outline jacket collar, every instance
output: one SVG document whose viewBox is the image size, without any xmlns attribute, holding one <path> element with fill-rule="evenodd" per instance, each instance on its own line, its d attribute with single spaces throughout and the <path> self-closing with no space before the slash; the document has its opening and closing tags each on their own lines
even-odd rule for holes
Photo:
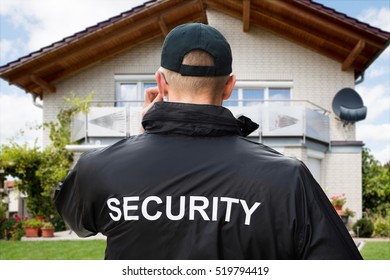
<svg viewBox="0 0 390 280">
<path fill-rule="evenodd" d="M 156 102 L 145 115 L 142 122 L 143 127 L 147 133 L 160 133 L 164 134 L 169 133 L 179 134 L 193 136 L 213 136 L 236 135 L 243 135 L 240 125 L 241 121 L 237 120 L 228 109 L 220 106 L 208 105 L 199 105 L 183 103 L 165 102 Z"/>
</svg>

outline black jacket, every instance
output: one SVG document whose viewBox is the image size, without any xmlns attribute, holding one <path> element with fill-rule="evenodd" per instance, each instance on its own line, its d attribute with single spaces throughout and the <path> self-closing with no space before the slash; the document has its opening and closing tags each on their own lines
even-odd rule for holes
<svg viewBox="0 0 390 280">
<path fill-rule="evenodd" d="M 145 116 L 143 122 L 146 133 L 119 142 L 105 149 L 84 154 L 57 190 L 55 197 L 56 207 L 63 218 L 79 236 L 86 237 L 100 232 L 107 236 L 106 259 L 361 259 L 360 255 L 352 239 L 324 193 L 303 163 L 297 160 L 281 155 L 268 147 L 240 136 L 242 132 L 239 123 L 226 108 L 209 105 L 196 105 L 173 103 L 156 103 Z"/>
</svg>

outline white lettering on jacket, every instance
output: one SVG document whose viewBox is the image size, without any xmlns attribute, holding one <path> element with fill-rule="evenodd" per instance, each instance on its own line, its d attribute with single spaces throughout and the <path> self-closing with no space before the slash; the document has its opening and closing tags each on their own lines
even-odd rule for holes
<svg viewBox="0 0 390 280">
<path fill-rule="evenodd" d="M 260 202 L 255 202 L 250 208 L 245 200 L 228 197 L 213 197 L 211 201 L 211 206 L 208 198 L 203 196 L 189 196 L 189 200 L 186 196 L 182 196 L 178 199 L 176 198 L 172 199 L 172 196 L 165 196 L 165 216 L 170 220 L 175 221 L 185 219 L 186 203 L 188 203 L 188 220 L 194 220 L 198 217 L 200 217 L 205 221 L 218 221 L 218 211 L 224 209 L 218 206 L 222 204 L 226 205 L 224 216 L 223 215 L 225 222 L 231 222 L 232 213 L 236 211 L 243 211 L 245 215 L 244 225 L 251 225 L 251 217 L 261 204 Z M 122 202 L 117 198 L 109 198 L 107 201 L 107 205 L 110 211 L 109 214 L 110 218 L 114 221 L 119 221 L 123 218 L 125 221 L 134 220 L 139 220 L 139 214 L 137 214 L 140 205 L 141 212 L 139 213 L 147 220 L 154 221 L 160 219 L 163 214 L 162 211 L 156 210 L 156 206 L 164 203 L 163 199 L 157 196 L 147 196 L 141 203 L 139 196 L 131 196 L 127 197 L 123 197 Z M 178 213 L 172 213 L 172 205 L 175 203 L 179 203 L 179 209 Z M 207 210 L 211 211 L 211 220 L 206 211 Z"/>
</svg>

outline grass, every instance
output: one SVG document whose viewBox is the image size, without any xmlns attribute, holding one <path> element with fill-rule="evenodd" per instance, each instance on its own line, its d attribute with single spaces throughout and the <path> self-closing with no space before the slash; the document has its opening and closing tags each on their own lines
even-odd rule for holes
<svg viewBox="0 0 390 280">
<path fill-rule="evenodd" d="M 106 243 L 106 240 L 83 240 L 81 241 L 7 241 L 0 241 L 0 260 L 100 260 L 104 259 L 104 255 Z"/>
<path fill-rule="evenodd" d="M 362 257 L 366 260 L 390 260 L 390 241 L 377 241 L 379 242 L 367 241 L 361 251 Z"/>
<path fill-rule="evenodd" d="M 20 242 L 14 241 L 0 241 L 0 260 L 102 260 L 104 257 L 104 253 L 106 244 L 106 240 L 83 240 L 81 241 L 24 241 Z M 361 252 L 362 255 L 365 260 L 390 260 L 390 241 L 374 241 L 368 241 L 364 246 Z"/>
</svg>

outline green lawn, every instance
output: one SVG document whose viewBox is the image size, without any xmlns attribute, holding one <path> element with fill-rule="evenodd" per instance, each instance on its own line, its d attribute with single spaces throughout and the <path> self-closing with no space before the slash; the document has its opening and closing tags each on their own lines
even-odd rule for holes
<svg viewBox="0 0 390 280">
<path fill-rule="evenodd" d="M 20 242 L 14 241 L 0 241 L 0 260 L 101 260 L 104 258 L 104 254 L 106 242 L 105 240 L 83 240 L 81 241 L 24 241 Z M 365 260 L 390 260 L 390 241 L 385 242 L 366 242 L 361 252 Z"/>
<path fill-rule="evenodd" d="M 104 255 L 106 243 L 106 240 L 84 240 L 80 241 L 0 241 L 0 260 L 100 260 L 104 259 Z"/>
<path fill-rule="evenodd" d="M 376 242 L 371 241 L 367 242 L 366 242 L 361 252 L 362 255 L 365 260 L 390 260 L 390 241 L 380 241 Z"/>
</svg>

